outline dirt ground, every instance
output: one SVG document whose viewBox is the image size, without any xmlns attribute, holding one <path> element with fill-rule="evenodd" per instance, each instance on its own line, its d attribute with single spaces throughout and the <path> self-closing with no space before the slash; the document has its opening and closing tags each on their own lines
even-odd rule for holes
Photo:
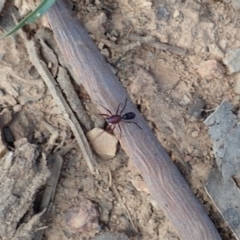
<svg viewBox="0 0 240 240">
<path fill-rule="evenodd" d="M 203 205 L 221 234 L 222 240 L 234 239 L 204 189 L 208 175 L 215 163 L 211 142 L 203 121 L 223 100 L 231 101 L 235 106 L 239 106 L 239 90 L 236 85 L 238 74 L 230 74 L 222 60 L 227 50 L 240 47 L 239 15 L 227 1 L 133 0 L 105 0 L 74 0 L 73 10 L 89 32 L 102 53 L 115 70 L 117 75 L 142 114 L 185 178 Z M 169 240 L 179 239 L 174 229 L 148 193 L 137 170 L 119 146 L 116 157 L 107 160 L 98 158 L 98 162 L 102 165 L 101 174 L 97 176 L 92 175 L 80 151 L 77 147 L 65 155 L 51 215 L 46 224 L 44 239 L 52 240 L 61 239 L 93 239 L 94 235 L 107 231 L 124 234 L 130 239 L 148 239 Z M 1 74 L 0 89 L 0 110 L 8 109 L 12 114 L 10 128 L 16 140 L 26 136 L 30 142 L 38 145 L 41 150 L 48 154 L 60 144 L 66 145 L 73 140 L 73 135 L 65 119 L 54 102 L 45 84 L 30 62 L 24 44 L 19 36 L 0 41 L 0 70 Z M 81 223 L 71 223 L 70 216 L 78 211 L 80 204 L 87 211 L 80 214 L 92 217 L 85 226 L 78 229 L 68 226 Z M 152 37 L 155 41 L 182 48 L 179 53 L 160 49 L 145 37 Z M 201 65 L 208 60 L 216 60 L 219 65 L 207 75 L 207 70 Z M 47 123 L 59 132 L 58 139 L 49 147 L 51 135 Z M 81 100 L 88 110 L 94 112 L 91 101 L 79 93 Z M 16 1 L 22 13 L 26 10 L 31 1 Z M 31 24 L 32 29 L 44 28 L 41 22 Z M 99 126 L 99 120 L 91 114 L 95 126 Z M 114 187 L 109 187 L 109 172 L 111 172 L 111 180 Z"/>
</svg>

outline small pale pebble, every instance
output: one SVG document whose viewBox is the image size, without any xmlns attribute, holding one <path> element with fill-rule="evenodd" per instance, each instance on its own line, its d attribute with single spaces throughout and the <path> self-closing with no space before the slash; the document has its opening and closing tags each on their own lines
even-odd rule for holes
<svg viewBox="0 0 240 240">
<path fill-rule="evenodd" d="M 180 14 L 179 10 L 175 10 L 173 16 L 175 18 L 177 18 Z"/>
<path fill-rule="evenodd" d="M 199 135 L 198 131 L 193 131 L 191 135 L 193 138 L 199 137 L 197 136 Z"/>
<path fill-rule="evenodd" d="M 190 98 L 186 95 L 182 96 L 184 97 L 179 101 L 179 104 L 185 106 L 189 104 L 190 102 Z"/>
<path fill-rule="evenodd" d="M 147 200 L 155 209 L 160 210 L 160 208 L 156 200 L 151 197 L 151 195 L 148 195 Z"/>
<path fill-rule="evenodd" d="M 131 181 L 134 187 L 140 192 L 145 192 L 149 194 L 149 191 L 145 183 L 141 177 L 139 176 L 138 176 L 133 179 Z"/>
<path fill-rule="evenodd" d="M 87 133 L 87 136 L 93 148 L 97 153 L 106 157 L 114 157 L 116 153 L 118 140 L 117 139 L 115 136 L 110 134 L 102 129 L 96 128 L 93 129 Z"/>
<path fill-rule="evenodd" d="M 95 16 L 89 20 L 89 21 L 85 23 L 85 27 L 87 30 L 89 32 L 93 34 L 94 32 L 97 35 L 101 35 L 105 33 L 105 30 L 104 25 L 105 25 L 107 21 L 107 17 L 105 13 L 103 12 L 99 13 L 101 14 Z"/>
<path fill-rule="evenodd" d="M 186 155 L 185 158 L 184 158 L 186 162 L 188 162 L 192 161 L 192 156 L 188 155 Z"/>
<path fill-rule="evenodd" d="M 119 191 L 123 191 L 123 187 L 120 185 L 118 185 L 117 188 Z"/>
<path fill-rule="evenodd" d="M 227 44 L 228 41 L 224 39 L 222 39 L 221 41 L 220 39 L 219 46 L 224 52 L 226 50 Z"/>
<path fill-rule="evenodd" d="M 107 48 L 105 48 L 101 50 L 102 55 L 106 57 L 109 57 L 110 55 L 110 54 Z"/>
<path fill-rule="evenodd" d="M 101 41 L 98 45 L 98 47 L 101 51 L 103 49 L 104 45 Z"/>
<path fill-rule="evenodd" d="M 21 111 L 22 110 L 22 106 L 20 104 L 16 104 L 18 105 L 13 106 L 13 111 L 16 113 Z"/>
<path fill-rule="evenodd" d="M 201 63 L 200 64 L 197 71 L 199 73 L 202 78 L 211 79 L 216 77 L 217 78 L 221 78 L 223 77 L 225 72 L 225 68 L 219 63 L 215 60 L 208 60 Z"/>
<path fill-rule="evenodd" d="M 213 43 L 215 44 L 211 44 L 209 47 L 210 51 L 216 58 L 220 60 L 224 57 L 224 52 L 216 45 L 218 44 Z"/>
<path fill-rule="evenodd" d="M 120 35 L 118 33 L 114 28 L 111 32 L 112 35 L 118 37 Z"/>
<path fill-rule="evenodd" d="M 97 231 L 99 228 L 98 220 L 99 214 L 97 207 L 97 205 L 91 201 L 87 199 L 81 199 L 81 200 L 78 204 L 78 206 L 75 206 L 68 209 L 65 213 L 65 221 L 69 228 L 70 229 L 74 232 L 86 232 Z"/>
</svg>

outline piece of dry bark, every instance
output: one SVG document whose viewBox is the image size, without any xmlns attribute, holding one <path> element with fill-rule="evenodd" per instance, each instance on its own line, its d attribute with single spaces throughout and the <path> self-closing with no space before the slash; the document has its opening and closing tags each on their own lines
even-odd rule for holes
<svg viewBox="0 0 240 240">
<path fill-rule="evenodd" d="M 157 139 L 133 104 L 129 99 L 128 103 L 126 107 L 126 112 L 133 112 L 137 114 L 135 120 L 142 129 L 137 128 L 134 124 L 122 124 L 122 137 L 120 138 L 121 146 L 141 171 L 143 177 L 152 195 L 164 211 L 165 215 L 169 218 L 176 229 L 181 239 L 188 240 L 217 239 L 221 239 L 216 229 L 201 205 L 192 192 L 190 188 Z M 62 0 L 58 0 L 52 8 L 47 14 L 48 20 L 63 55 L 71 70 L 72 76 L 82 84 L 91 98 L 99 107 L 102 113 L 106 113 L 100 106 L 100 104 L 108 108 L 111 112 L 115 112 L 119 103 L 123 102 L 127 98 L 127 93 L 118 79 L 113 73 L 88 34 L 86 30 L 82 27 L 81 22 L 75 17 L 71 11 L 71 7 Z M 119 131 L 116 127 L 114 133 L 119 136 Z"/>
<path fill-rule="evenodd" d="M 61 156 L 57 154 L 54 154 L 51 161 L 53 163 L 51 171 L 51 174 L 47 182 L 46 188 L 44 193 L 40 208 L 40 211 L 44 211 L 42 210 L 46 209 L 46 211 L 41 218 L 43 221 L 43 219 L 47 220 L 51 209 L 50 205 L 51 206 L 50 202 L 52 202 L 55 196 L 55 193 L 59 177 L 62 165 L 63 160 Z M 34 240 L 41 240 L 44 231 L 42 230 L 41 230 L 35 235 Z"/>
<path fill-rule="evenodd" d="M 35 194 L 41 186 L 45 184 L 49 174 L 45 157 L 41 156 L 41 154 L 37 149 L 36 145 L 28 143 L 26 139 L 21 139 L 15 142 L 16 148 L 14 152 L 9 152 L 1 159 L 0 164 L 0 229 L 0 236 L 1 240 L 18 239 L 28 239 L 32 239 L 37 227 L 41 213 L 36 215 L 27 214 L 33 203 Z"/>
<path fill-rule="evenodd" d="M 91 120 L 88 115 L 87 115 L 82 103 L 78 97 L 78 96 L 71 82 L 70 76 L 69 75 L 66 69 L 60 66 L 58 72 L 57 82 L 58 82 L 60 87 L 64 93 L 71 108 L 76 115 L 76 116 L 83 127 L 88 131 L 93 128 L 93 124 Z"/>
<path fill-rule="evenodd" d="M 72 80 L 70 76 L 65 67 L 65 64 L 63 58 L 55 40 L 54 40 L 52 32 L 48 31 L 46 30 L 48 29 L 41 28 L 36 34 L 36 38 L 40 40 L 39 41 L 41 45 L 41 47 L 43 47 L 47 44 L 51 50 L 52 51 L 57 54 L 59 63 L 58 68 L 57 77 L 57 81 L 60 87 L 64 93 L 66 99 L 73 112 L 74 112 L 80 123 L 86 130 L 88 130 L 92 129 L 93 125 L 93 124 L 83 105 L 83 104 L 79 98 L 73 86 Z M 46 43 L 44 44 L 42 46 L 42 43 Z M 47 64 L 46 60 L 45 63 Z"/>
</svg>

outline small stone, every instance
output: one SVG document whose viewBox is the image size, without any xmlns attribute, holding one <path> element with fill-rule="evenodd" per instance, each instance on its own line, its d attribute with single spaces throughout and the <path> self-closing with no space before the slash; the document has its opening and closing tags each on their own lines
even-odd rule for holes
<svg viewBox="0 0 240 240">
<path fill-rule="evenodd" d="M 227 46 L 228 41 L 224 39 L 223 39 L 219 41 L 219 47 L 225 51 L 225 50 Z"/>
<path fill-rule="evenodd" d="M 17 103 L 16 99 L 12 96 L 8 94 L 3 95 L 5 96 L 1 96 L 0 100 L 0 104 L 2 104 L 4 106 L 13 106 L 17 104 Z"/>
<path fill-rule="evenodd" d="M 148 195 L 147 200 L 153 207 L 154 208 L 157 210 L 161 210 L 160 209 L 159 205 L 155 199 L 153 199 L 151 195 Z"/>
<path fill-rule="evenodd" d="M 193 160 L 192 156 L 188 154 L 187 154 L 184 159 L 186 161 L 184 162 L 189 162 Z"/>
<path fill-rule="evenodd" d="M 32 138 L 34 130 L 34 126 L 31 119 L 29 117 L 24 111 L 19 111 L 21 112 L 16 113 L 13 120 L 10 124 L 9 127 L 15 139 L 16 140 L 24 138 L 26 138 L 29 140 Z"/>
<path fill-rule="evenodd" d="M 191 116 L 195 117 L 196 118 L 200 118 L 201 116 L 202 110 L 204 109 L 205 105 L 205 101 L 200 98 L 196 97 L 198 98 L 195 98 L 193 103 L 189 106 L 188 110 L 188 114 Z"/>
<path fill-rule="evenodd" d="M 240 63 L 240 48 L 235 48 L 237 49 L 228 50 L 223 60 L 223 62 L 227 67 L 229 71 L 229 73 L 235 73 L 240 71 L 240 66 L 239 61 Z"/>
<path fill-rule="evenodd" d="M 182 96 L 184 97 L 179 101 L 179 104 L 185 106 L 189 104 L 190 102 L 190 98 L 186 95 Z"/>
<path fill-rule="evenodd" d="M 32 79 L 36 79 L 40 77 L 39 73 L 38 72 L 35 67 L 36 66 L 31 66 L 31 67 L 28 72 L 29 74 L 32 78 Z"/>
<path fill-rule="evenodd" d="M 101 51 L 102 55 L 105 57 L 109 57 L 110 55 L 110 54 L 107 48 L 103 48 Z"/>
<path fill-rule="evenodd" d="M 98 220 L 99 214 L 97 207 L 97 205 L 91 201 L 87 199 L 82 199 L 78 206 L 75 206 L 68 209 L 65 213 L 65 219 L 66 223 L 70 229 L 74 232 L 76 231 L 79 232 L 87 232 L 98 231 L 100 227 L 99 226 Z"/>
<path fill-rule="evenodd" d="M 99 50 L 102 50 L 104 46 L 104 45 L 101 41 L 98 45 Z"/>
<path fill-rule="evenodd" d="M 234 91 L 235 93 L 240 95 L 240 74 L 237 74 L 236 77 L 235 86 L 234 87 Z"/>
<path fill-rule="evenodd" d="M 164 7 L 159 7 L 157 10 L 157 11 L 156 15 L 158 19 L 166 19 L 164 20 L 168 19 L 168 17 L 170 14 L 168 10 Z"/>
<path fill-rule="evenodd" d="M 102 12 L 98 15 L 97 15 L 90 20 L 85 24 L 85 28 L 86 28 L 88 32 L 93 33 L 96 35 L 103 35 L 105 33 L 105 29 L 104 26 L 107 22 L 107 18 L 105 14 L 105 13 Z"/>
<path fill-rule="evenodd" d="M 112 35 L 116 37 L 120 36 L 119 35 L 118 33 L 114 28 L 111 32 L 111 36 Z"/>
<path fill-rule="evenodd" d="M 175 10 L 173 16 L 175 18 L 179 17 L 180 15 L 180 14 L 179 10 Z"/>
<path fill-rule="evenodd" d="M 21 111 L 22 110 L 22 106 L 20 104 L 16 104 L 18 105 L 13 106 L 13 111 L 16 113 Z"/>
<path fill-rule="evenodd" d="M 220 60 L 223 59 L 224 55 L 224 52 L 214 43 L 215 44 L 211 44 L 209 47 L 210 51 L 216 58 Z"/>
<path fill-rule="evenodd" d="M 193 131 L 191 135 L 193 138 L 199 137 L 197 136 L 199 135 L 198 131 Z"/>
<path fill-rule="evenodd" d="M 202 62 L 198 68 L 197 72 L 199 73 L 202 78 L 211 79 L 215 77 L 217 78 L 221 78 L 223 77 L 225 72 L 225 68 L 219 63 L 215 60 L 208 60 L 203 62 Z"/>
<path fill-rule="evenodd" d="M 141 177 L 139 176 L 135 177 L 135 178 L 131 180 L 132 184 L 137 190 L 137 191 L 142 192 L 147 192 L 145 193 L 149 194 L 149 191 L 145 183 Z"/>
<path fill-rule="evenodd" d="M 175 10 L 173 14 L 173 18 L 174 18 L 176 22 L 181 23 L 182 22 L 184 17 L 182 13 L 183 12 L 178 11 L 180 10 Z"/>
<path fill-rule="evenodd" d="M 117 188 L 119 191 L 123 191 L 124 188 L 120 185 L 118 185 Z"/>
<path fill-rule="evenodd" d="M 93 129 L 87 133 L 87 136 L 93 148 L 97 153 L 101 155 L 110 157 L 110 158 L 114 157 L 116 153 L 118 140 L 117 139 L 114 135 L 110 134 L 102 129 L 98 128 L 95 128 Z"/>
</svg>

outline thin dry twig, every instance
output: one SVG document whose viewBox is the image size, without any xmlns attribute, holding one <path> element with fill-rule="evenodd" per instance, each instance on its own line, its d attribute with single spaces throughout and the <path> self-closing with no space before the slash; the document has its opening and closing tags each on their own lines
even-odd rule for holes
<svg viewBox="0 0 240 240">
<path fill-rule="evenodd" d="M 55 101 L 64 114 L 64 116 L 77 140 L 81 150 L 90 170 L 93 173 L 97 173 L 97 163 L 93 157 L 91 149 L 85 136 L 81 127 L 72 111 L 68 105 L 61 92 L 59 88 L 57 83 L 46 66 L 45 63 L 40 60 L 36 50 L 36 46 L 33 40 L 28 41 L 25 35 L 21 30 L 20 32 L 22 37 L 24 38 L 27 50 L 31 61 L 43 79 L 52 95 Z"/>
<path fill-rule="evenodd" d="M 109 179 L 108 186 L 111 187 L 112 187 L 112 175 L 110 169 L 108 169 L 108 173 Z"/>
<path fill-rule="evenodd" d="M 68 144 L 67 144 L 64 146 L 58 151 L 57 150 L 57 154 L 60 154 L 58 155 L 63 156 L 72 149 L 77 147 L 77 142 L 75 138 L 73 141 L 72 141 Z"/>
<path fill-rule="evenodd" d="M 129 40 L 134 41 L 140 42 L 141 44 L 145 43 L 157 49 L 162 49 L 160 50 L 168 51 L 174 54 L 181 56 L 185 56 L 187 52 L 186 49 L 181 48 L 176 46 L 174 46 L 167 44 L 159 42 L 156 41 L 153 37 L 149 36 L 144 37 L 137 34 L 129 34 L 128 37 Z"/>
<path fill-rule="evenodd" d="M 138 232 L 138 231 L 133 221 L 130 213 L 126 205 L 123 201 L 117 189 L 114 185 L 113 183 L 112 187 L 115 193 L 119 199 L 127 214 L 130 222 L 132 226 L 136 233 Z"/>
<path fill-rule="evenodd" d="M 59 67 L 57 79 L 57 83 L 58 82 L 60 87 L 64 93 L 69 105 L 74 112 L 75 112 L 76 116 L 82 125 L 88 130 L 92 129 L 93 125 L 91 120 L 86 113 L 82 104 L 82 103 L 77 95 L 77 94 L 72 84 L 69 76 L 66 69 L 60 66 Z"/>
</svg>

